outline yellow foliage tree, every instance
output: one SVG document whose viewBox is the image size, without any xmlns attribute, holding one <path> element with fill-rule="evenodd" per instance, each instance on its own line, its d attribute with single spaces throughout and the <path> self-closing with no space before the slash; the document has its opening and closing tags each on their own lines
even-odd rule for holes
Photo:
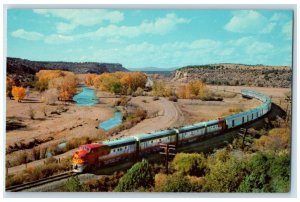
<svg viewBox="0 0 300 202">
<path fill-rule="evenodd" d="M 147 77 L 144 73 L 138 72 L 116 72 L 114 73 L 104 73 L 100 75 L 95 76 L 89 75 L 86 77 L 86 81 L 85 81 L 87 85 L 91 83 L 98 89 L 104 91 L 108 91 L 113 93 L 130 94 L 138 89 L 139 87 L 143 89 L 144 88 L 147 81 Z"/>
<path fill-rule="evenodd" d="M 26 95 L 25 88 L 21 87 L 13 86 L 12 89 L 12 94 L 15 100 L 17 100 L 18 102 L 22 102 L 21 101 L 25 96 Z"/>
<path fill-rule="evenodd" d="M 208 90 L 205 84 L 200 80 L 194 80 L 185 85 L 179 86 L 176 93 L 179 98 L 185 99 L 198 98 L 203 97 L 208 94 Z"/>
<path fill-rule="evenodd" d="M 69 75 L 63 78 L 62 84 L 58 90 L 59 90 L 59 98 L 62 100 L 69 100 L 75 95 L 76 91 L 77 84 L 76 77 L 72 76 L 73 75 Z"/>
<path fill-rule="evenodd" d="M 94 84 L 94 82 L 97 77 L 97 75 L 95 74 L 89 74 L 85 76 L 85 84 L 89 86 L 93 86 Z"/>
<path fill-rule="evenodd" d="M 171 86 L 169 86 L 165 83 L 163 81 L 157 80 L 159 81 L 154 81 L 152 89 L 152 92 L 153 96 L 159 96 L 168 97 L 172 95 L 172 91 L 170 87 Z"/>
</svg>

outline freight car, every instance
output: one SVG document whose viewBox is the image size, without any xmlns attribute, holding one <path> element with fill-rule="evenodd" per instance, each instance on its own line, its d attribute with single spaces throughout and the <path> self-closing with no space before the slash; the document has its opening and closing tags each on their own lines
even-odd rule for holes
<svg viewBox="0 0 300 202">
<path fill-rule="evenodd" d="M 133 159 L 138 157 L 147 155 L 151 153 L 158 152 L 161 144 L 174 144 L 178 146 L 192 142 L 194 142 L 204 137 L 211 136 L 224 132 L 226 130 L 232 129 L 255 120 L 264 115 L 270 111 L 272 102 L 270 97 L 258 92 L 250 90 L 241 90 L 241 95 L 247 98 L 254 98 L 259 100 L 263 103 L 255 108 L 244 112 L 208 121 L 171 129 L 163 130 L 150 133 L 133 136 L 110 141 L 106 141 L 83 145 L 79 147 L 78 151 L 75 152 L 72 159 L 73 167 L 73 172 L 81 172 L 92 167 L 108 165 L 120 161 L 128 159 Z"/>
</svg>

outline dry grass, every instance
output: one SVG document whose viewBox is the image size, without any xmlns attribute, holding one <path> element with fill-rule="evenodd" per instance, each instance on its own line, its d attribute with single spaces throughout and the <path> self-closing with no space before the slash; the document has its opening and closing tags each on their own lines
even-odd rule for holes
<svg viewBox="0 0 300 202">
<path fill-rule="evenodd" d="M 41 179 L 56 174 L 67 171 L 71 169 L 71 164 L 70 159 L 63 159 L 58 163 L 54 158 L 50 158 L 46 160 L 44 165 L 40 165 L 35 167 L 29 167 L 21 172 L 12 175 L 8 175 L 6 178 L 6 187 L 33 181 Z"/>
<path fill-rule="evenodd" d="M 237 114 L 244 111 L 242 108 L 231 108 L 226 112 L 224 112 L 220 115 L 223 116 L 228 116 L 233 114 Z"/>
</svg>

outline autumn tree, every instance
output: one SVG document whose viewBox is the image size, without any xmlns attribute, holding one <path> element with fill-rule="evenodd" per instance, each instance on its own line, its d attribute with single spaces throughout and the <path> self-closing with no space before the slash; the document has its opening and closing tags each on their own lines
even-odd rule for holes
<svg viewBox="0 0 300 202">
<path fill-rule="evenodd" d="M 63 78 L 62 84 L 59 89 L 59 98 L 64 101 L 69 100 L 74 96 L 76 92 L 77 82 L 75 76 L 69 75 Z"/>
<path fill-rule="evenodd" d="M 89 74 L 87 75 L 86 75 L 84 80 L 86 85 L 91 86 L 95 85 L 94 84 L 94 82 L 97 77 L 97 75 L 95 74 Z"/>
<path fill-rule="evenodd" d="M 177 92 L 176 92 L 178 97 L 181 98 L 185 99 L 198 98 L 204 97 L 207 95 L 208 91 L 207 87 L 206 87 L 205 83 L 204 83 L 200 80 L 196 80 L 189 82 L 190 83 L 178 87 Z"/>
<path fill-rule="evenodd" d="M 85 81 L 87 85 L 93 83 L 94 87 L 102 91 L 106 91 L 117 94 L 125 94 L 129 95 L 136 91 L 139 88 L 145 89 L 144 88 L 147 81 L 147 77 L 144 73 L 138 72 L 116 72 L 114 73 L 104 73 L 100 75 L 94 76 L 96 75 L 88 75 L 85 80 L 87 81 Z"/>
<path fill-rule="evenodd" d="M 6 94 L 11 100 L 13 96 L 12 94 L 12 90 L 13 86 L 15 86 L 16 85 L 14 81 L 12 79 L 8 78 L 6 80 Z"/>
<path fill-rule="evenodd" d="M 168 97 L 172 95 L 172 92 L 170 86 L 169 86 L 164 82 L 160 80 L 156 80 L 158 81 L 154 81 L 152 89 L 152 92 L 153 96 L 157 96 Z"/>
<path fill-rule="evenodd" d="M 13 86 L 12 89 L 12 94 L 15 100 L 17 100 L 18 102 L 22 102 L 21 101 L 25 96 L 26 95 L 25 88 L 21 87 Z"/>
</svg>

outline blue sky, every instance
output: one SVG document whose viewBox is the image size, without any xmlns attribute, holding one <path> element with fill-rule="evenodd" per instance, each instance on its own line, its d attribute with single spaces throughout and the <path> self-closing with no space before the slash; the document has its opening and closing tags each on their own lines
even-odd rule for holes
<svg viewBox="0 0 300 202">
<path fill-rule="evenodd" d="M 121 63 L 125 68 L 156 67 L 165 68 L 199 64 L 222 63 L 262 64 L 271 65 L 292 65 L 292 11 L 270 10 L 145 10 L 130 10 L 92 9 L 88 10 L 80 9 L 9 9 L 7 21 L 7 56 L 12 57 L 18 57 L 26 59 L 42 61 L 103 62 Z"/>
</svg>

